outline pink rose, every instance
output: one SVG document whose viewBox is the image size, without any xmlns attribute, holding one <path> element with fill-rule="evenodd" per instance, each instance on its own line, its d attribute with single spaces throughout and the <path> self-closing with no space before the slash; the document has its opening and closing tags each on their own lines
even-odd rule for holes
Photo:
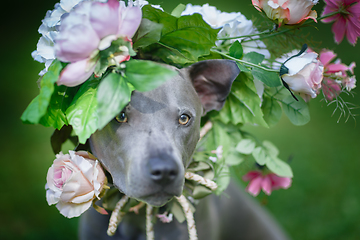
<svg viewBox="0 0 360 240">
<path fill-rule="evenodd" d="M 305 20 L 310 18 L 316 20 L 317 15 L 316 11 L 310 9 L 316 4 L 317 4 L 318 0 L 252 0 L 252 4 L 260 11 L 264 11 L 268 18 L 276 21 L 280 26 L 282 23 L 289 24 L 296 24 L 300 23 Z"/>
<path fill-rule="evenodd" d="M 99 58 L 99 52 L 108 48 L 114 40 L 121 39 L 125 42 L 131 42 L 131 39 L 139 27 L 142 17 L 142 13 L 140 7 L 130 6 L 126 7 L 124 1 L 108 0 L 106 3 L 85 1 L 78 4 L 69 14 L 62 18 L 58 34 L 56 35 L 54 47 L 56 58 L 64 62 L 70 62 L 61 73 L 59 78 L 57 84 L 71 87 L 79 85 L 88 79 L 93 73 Z M 117 52 L 112 54 L 119 57 L 112 58 L 119 63 L 130 58 L 128 49 L 123 49 L 121 45 Z"/>
<path fill-rule="evenodd" d="M 316 52 L 304 52 L 300 55 L 289 59 L 283 65 L 288 69 L 288 73 L 281 75 L 282 79 L 286 82 L 291 90 L 300 94 L 301 97 L 306 101 L 317 96 L 318 91 L 321 87 L 321 83 L 323 79 L 324 65 L 317 59 L 318 55 Z"/>
<path fill-rule="evenodd" d="M 99 198 L 101 192 L 106 181 L 106 177 L 100 163 L 91 155 L 84 151 L 75 152 L 70 150 L 68 155 L 61 152 L 57 154 L 55 159 L 47 174 L 46 194 L 46 198 L 49 205 L 57 204 L 56 206 L 62 215 L 69 218 L 76 217 L 80 215 L 84 212 L 91 206 L 92 202 L 95 198 Z"/>
<path fill-rule="evenodd" d="M 286 189 L 290 187 L 291 185 L 292 179 L 287 177 L 280 177 L 273 173 L 267 174 L 268 175 L 264 175 L 259 171 L 250 171 L 250 172 L 243 176 L 243 180 L 246 181 L 250 181 L 248 186 L 246 187 L 246 191 L 250 193 L 251 195 L 256 196 L 259 194 L 261 189 L 268 195 L 270 195 L 273 190 L 276 190 L 281 188 Z"/>
</svg>

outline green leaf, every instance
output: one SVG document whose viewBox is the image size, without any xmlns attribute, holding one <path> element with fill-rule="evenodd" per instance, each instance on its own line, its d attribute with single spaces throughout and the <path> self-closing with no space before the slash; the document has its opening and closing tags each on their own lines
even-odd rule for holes
<svg viewBox="0 0 360 240">
<path fill-rule="evenodd" d="M 98 116 L 97 111 L 97 104 L 96 94 L 99 80 L 92 77 L 83 84 L 81 86 L 68 109 L 66 110 L 66 114 L 69 122 L 72 126 L 75 133 L 79 138 L 79 143 L 85 144 L 86 141 L 97 129 Z"/>
<path fill-rule="evenodd" d="M 253 153 L 251 152 L 255 149 L 256 143 L 251 139 L 243 139 L 237 144 L 236 149 L 239 152 L 244 154 L 248 154 Z"/>
<path fill-rule="evenodd" d="M 293 177 L 293 173 L 291 168 L 288 164 L 281 160 L 276 157 L 270 157 L 272 158 L 268 161 L 266 165 L 272 172 L 281 177 Z"/>
<path fill-rule="evenodd" d="M 245 54 L 243 58 L 244 61 L 250 62 L 255 64 L 259 64 L 264 60 L 265 56 L 259 53 L 255 52 L 250 52 L 246 54 Z"/>
<path fill-rule="evenodd" d="M 280 105 L 277 100 L 266 95 L 263 95 L 263 102 L 261 108 L 264 115 L 264 119 L 270 127 L 272 127 L 276 125 L 279 121 L 281 119 L 282 113 L 282 109 Z"/>
<path fill-rule="evenodd" d="M 236 41 L 232 44 L 232 45 L 229 50 L 229 54 L 232 58 L 233 57 L 237 59 L 241 59 L 243 55 L 243 49 L 241 44 L 238 40 Z"/>
<path fill-rule="evenodd" d="M 249 72 L 252 70 L 246 67 L 242 64 L 238 62 L 237 63 L 237 64 L 241 72 Z"/>
<path fill-rule="evenodd" d="M 60 130 L 64 125 L 68 125 L 68 121 L 65 112 L 69 106 L 77 91 L 80 87 L 68 87 L 63 85 L 59 86 L 55 85 L 55 89 L 53 93 L 51 98 L 50 103 L 45 114 L 40 120 L 40 124 L 47 127 L 50 126 Z"/>
<path fill-rule="evenodd" d="M 299 97 L 297 102 L 292 96 L 288 96 L 288 97 L 282 100 L 282 102 L 283 110 L 286 115 L 293 124 L 298 126 L 303 125 L 309 122 L 310 120 L 310 115 L 308 107 L 305 101 L 300 97 Z"/>
<path fill-rule="evenodd" d="M 148 46 L 159 41 L 161 36 L 161 31 L 163 27 L 163 24 L 154 22 L 149 20 L 150 19 L 143 18 L 139 27 L 135 35 L 132 39 L 134 43 L 133 46 L 134 49 L 143 48 Z"/>
<path fill-rule="evenodd" d="M 219 146 L 223 146 L 223 158 L 226 158 L 227 153 L 230 148 L 234 144 L 233 140 L 230 135 L 230 131 L 229 133 L 227 127 L 224 123 L 217 121 L 213 121 L 213 125 L 212 129 L 208 132 L 205 138 L 203 139 L 206 146 L 206 149 L 210 150 L 214 150 Z"/>
<path fill-rule="evenodd" d="M 131 95 L 131 91 L 128 87 L 126 79 L 119 74 L 114 73 L 110 73 L 102 80 L 98 88 L 97 94 L 98 110 L 98 129 L 101 129 L 117 115 L 121 112 L 124 107 L 130 102 Z"/>
<path fill-rule="evenodd" d="M 37 124 L 39 123 L 41 118 L 44 116 L 50 103 L 50 100 L 54 90 L 54 84 L 58 79 L 60 72 L 62 69 L 62 65 L 60 61 L 54 60 L 48 70 L 43 76 L 40 83 L 40 92 L 38 96 L 33 99 L 22 115 L 21 119 L 24 123 Z"/>
<path fill-rule="evenodd" d="M 279 152 L 275 145 L 268 141 L 263 141 L 262 146 L 256 147 L 252 154 L 255 160 L 258 164 L 262 166 L 266 164 L 267 165 L 271 160 L 272 162 L 272 158 L 277 158 Z"/>
<path fill-rule="evenodd" d="M 212 192 L 209 188 L 208 188 L 204 186 L 200 185 L 196 185 L 198 186 L 195 186 L 193 191 L 192 196 L 195 199 L 200 199 L 205 197 L 213 193 Z"/>
<path fill-rule="evenodd" d="M 141 92 L 150 91 L 158 87 L 166 81 L 170 79 L 178 74 L 176 71 L 158 63 L 152 61 L 140 60 L 131 60 L 126 63 L 125 73 L 128 82 L 132 84 L 136 90 Z"/>
<path fill-rule="evenodd" d="M 266 141 L 263 141 L 263 147 L 265 147 L 267 151 L 270 156 L 277 157 L 279 153 L 279 151 L 276 146 L 272 143 L 268 141 L 264 140 Z"/>
<path fill-rule="evenodd" d="M 228 166 L 224 165 L 223 165 L 221 169 L 220 173 L 218 173 L 216 178 L 215 181 L 218 186 L 219 187 L 215 190 L 215 194 L 220 195 L 228 186 L 230 182 L 230 171 Z"/>
<path fill-rule="evenodd" d="M 154 8 L 150 5 L 144 5 L 142 9 L 143 14 L 142 15 L 143 19 L 145 18 L 153 22 L 163 24 L 162 35 L 176 30 L 176 28 L 177 18 L 169 14 L 158 9 Z"/>
<path fill-rule="evenodd" d="M 230 152 L 225 159 L 225 163 L 228 165 L 232 166 L 241 164 L 244 160 L 244 159 L 243 155 L 236 151 L 230 151 Z"/>
<path fill-rule="evenodd" d="M 263 114 L 260 105 L 261 105 L 261 101 L 257 93 L 253 80 L 251 73 L 245 72 L 241 72 L 238 77 L 234 82 L 232 86 L 231 91 L 222 109 L 219 113 L 217 119 L 225 123 L 231 123 L 235 125 L 240 123 L 244 123 L 257 124 L 265 127 L 269 127 L 263 118 Z"/>
<path fill-rule="evenodd" d="M 159 58 L 166 63 L 178 65 L 182 65 L 189 63 L 197 62 L 199 57 L 208 55 L 210 54 L 210 50 L 215 44 L 217 37 L 218 29 L 212 29 L 202 18 L 201 14 L 196 14 L 184 16 L 177 18 L 147 5 L 143 7 L 143 17 L 155 22 L 163 24 L 162 35 L 159 43 L 151 45 L 143 52 Z"/>
<path fill-rule="evenodd" d="M 261 81 L 270 87 L 274 87 L 281 86 L 281 80 L 278 73 L 274 72 L 270 72 L 256 67 L 253 67 L 251 71 L 254 77 L 255 78 Z"/>
<path fill-rule="evenodd" d="M 167 34 L 162 36 L 161 43 L 165 45 L 176 49 L 187 58 L 195 62 L 197 61 L 200 56 L 209 55 L 210 53 L 210 49 L 215 46 L 215 42 L 217 37 L 218 30 L 214 30 L 205 22 L 200 14 L 194 14 L 180 17 L 177 22 L 176 31 L 170 32 Z"/>
<path fill-rule="evenodd" d="M 171 15 L 178 18 L 181 17 L 182 12 L 186 9 L 186 5 L 179 3 L 181 4 L 177 5 L 171 13 Z"/>
<path fill-rule="evenodd" d="M 269 162 L 270 160 L 270 156 L 266 150 L 266 149 L 260 146 L 258 147 L 256 147 L 252 153 L 252 155 L 257 163 L 262 166 L 263 166 Z"/>
<path fill-rule="evenodd" d="M 182 208 L 178 202 L 174 201 L 172 201 L 171 208 L 171 212 L 179 223 L 181 223 L 185 221 L 186 219 L 185 215 Z"/>
</svg>

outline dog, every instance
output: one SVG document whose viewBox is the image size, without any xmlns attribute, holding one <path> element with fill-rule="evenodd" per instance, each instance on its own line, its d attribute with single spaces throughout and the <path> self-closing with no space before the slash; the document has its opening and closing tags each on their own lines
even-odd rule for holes
<svg viewBox="0 0 360 240">
<path fill-rule="evenodd" d="M 183 190 L 185 169 L 190 163 L 200 136 L 200 118 L 209 111 L 221 109 L 230 90 L 233 82 L 240 72 L 239 68 L 233 60 L 217 60 L 201 61 L 182 69 L 167 66 L 178 72 L 177 76 L 170 79 L 154 90 L 147 92 L 133 92 L 130 102 L 116 118 L 110 122 L 101 130 L 96 131 L 89 140 L 92 153 L 99 159 L 112 178 L 114 186 L 128 196 L 155 206 L 162 207 L 175 196 L 180 196 Z M 223 196 L 218 197 L 213 194 L 201 200 L 196 208 L 195 219 L 197 226 L 198 236 L 200 240 L 262 239 L 267 240 L 274 239 L 278 240 L 288 239 L 286 235 L 267 212 L 247 196 L 248 195 L 232 182 Z M 79 232 L 80 239 L 110 239 L 135 240 L 146 239 L 145 230 L 145 214 L 143 210 L 140 214 L 127 213 L 119 226 L 115 235 L 111 237 L 106 234 L 109 220 L 109 216 L 99 214 L 93 208 L 81 215 Z M 186 223 L 180 223 L 175 220 L 170 223 L 157 222 L 154 227 L 155 239 L 183 240 L 188 239 L 188 235 Z"/>
</svg>

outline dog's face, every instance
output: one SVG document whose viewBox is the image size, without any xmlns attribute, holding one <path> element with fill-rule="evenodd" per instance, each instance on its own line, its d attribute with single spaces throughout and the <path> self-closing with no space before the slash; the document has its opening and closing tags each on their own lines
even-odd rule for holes
<svg viewBox="0 0 360 240">
<path fill-rule="evenodd" d="M 183 189 L 185 168 L 189 163 L 199 138 L 200 119 L 204 112 L 214 109 L 219 110 L 222 106 L 226 97 L 230 90 L 233 81 L 240 72 L 234 62 L 226 60 L 212 60 L 197 63 L 185 69 L 176 69 L 179 74 L 156 89 L 148 92 L 133 92 L 130 103 L 119 115 L 101 130 L 94 133 L 90 139 L 90 145 L 93 153 L 102 163 L 112 176 L 114 184 L 119 190 L 129 196 L 156 206 L 162 206 L 175 196 L 181 195 Z"/>
</svg>

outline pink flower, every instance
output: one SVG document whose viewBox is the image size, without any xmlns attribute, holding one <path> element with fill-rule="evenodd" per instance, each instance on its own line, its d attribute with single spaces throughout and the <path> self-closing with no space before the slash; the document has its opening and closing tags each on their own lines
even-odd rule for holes
<svg viewBox="0 0 360 240">
<path fill-rule="evenodd" d="M 250 172 L 243 176 L 243 180 L 246 181 L 250 181 L 249 185 L 246 187 L 246 191 L 250 193 L 251 195 L 256 196 L 259 194 L 261 189 L 268 195 L 270 195 L 273 190 L 276 190 L 281 188 L 286 189 L 290 187 L 291 185 L 292 179 L 287 177 L 280 177 L 273 173 L 267 174 L 268 175 L 264 175 L 259 171 L 250 171 Z"/>
<path fill-rule="evenodd" d="M 308 51 L 304 51 L 301 55 L 289 58 L 284 64 L 288 71 L 288 72 L 282 75 L 282 79 L 286 82 L 291 90 L 300 94 L 300 96 L 304 98 L 305 101 L 307 101 L 311 98 L 315 98 L 319 89 L 321 88 L 321 84 L 323 77 L 323 72 L 324 68 L 322 63 L 317 59 L 318 54 L 314 52 Z"/>
<path fill-rule="evenodd" d="M 316 22 L 317 15 L 316 11 L 310 9 L 316 4 L 317 4 L 318 0 L 252 0 L 252 4 L 260 11 L 264 11 L 267 16 L 271 19 L 276 21 L 280 25 L 283 23 L 291 25 L 292 24 L 298 24 L 307 19 L 311 18 Z"/>
<path fill-rule="evenodd" d="M 359 0 L 323 0 L 327 3 L 321 16 L 324 16 L 336 12 L 341 11 L 334 15 L 324 19 L 322 21 L 326 23 L 333 22 L 334 20 L 334 24 L 332 26 L 332 30 L 335 36 L 335 41 L 338 45 L 342 41 L 345 35 L 350 43 L 355 46 L 358 37 L 360 36 L 360 7 Z"/>
<path fill-rule="evenodd" d="M 69 218 L 76 217 L 80 215 L 84 212 L 91 206 L 92 202 L 95 198 L 99 198 L 101 192 L 106 181 L 106 177 L 99 162 L 91 155 L 84 151 L 75 152 L 70 150 L 68 155 L 60 152 L 49 169 L 47 175 L 46 194 L 46 198 L 49 205 L 57 204 L 56 206 L 62 215 Z"/>
<path fill-rule="evenodd" d="M 55 56 L 61 61 L 66 62 L 70 62 L 62 72 L 57 83 L 58 85 L 75 86 L 80 84 L 87 80 L 93 73 L 98 60 L 99 52 L 109 47 L 113 41 L 121 38 L 125 42 L 132 42 L 130 40 L 135 33 L 140 24 L 142 15 L 140 7 L 126 7 L 124 1 L 109 0 L 106 3 L 85 1 L 80 3 L 67 15 L 62 19 L 58 34 L 55 39 Z M 129 59 L 129 51 L 121 46 L 115 54 L 117 56 L 116 61 L 122 62 Z"/>
<path fill-rule="evenodd" d="M 162 214 L 157 214 L 156 216 L 159 218 L 162 223 L 168 223 L 172 222 L 173 218 L 173 214 L 172 213 L 168 214 L 169 213 L 165 212 Z"/>
<path fill-rule="evenodd" d="M 341 72 L 344 76 L 348 70 L 350 72 L 353 74 L 354 73 L 354 69 L 356 66 L 355 62 L 353 62 L 348 66 L 342 63 L 341 62 L 339 59 L 337 60 L 333 63 L 331 63 L 336 57 L 337 56 L 333 51 L 325 49 L 323 49 L 320 53 L 320 54 L 319 58 L 322 63 L 324 66 L 324 72 L 327 73 L 336 73 Z"/>
<path fill-rule="evenodd" d="M 354 67 L 357 65 L 353 62 L 348 66 L 344 64 L 338 58 L 334 63 L 333 61 L 337 56 L 334 52 L 330 50 L 325 49 L 320 52 L 319 58 L 324 66 L 324 73 L 325 77 L 322 83 L 322 90 L 326 99 L 330 101 L 337 97 L 341 93 L 342 89 L 341 85 L 345 86 L 345 88 L 349 91 L 355 87 L 356 80 L 355 76 L 349 77 L 347 72 L 354 73 Z"/>
</svg>

